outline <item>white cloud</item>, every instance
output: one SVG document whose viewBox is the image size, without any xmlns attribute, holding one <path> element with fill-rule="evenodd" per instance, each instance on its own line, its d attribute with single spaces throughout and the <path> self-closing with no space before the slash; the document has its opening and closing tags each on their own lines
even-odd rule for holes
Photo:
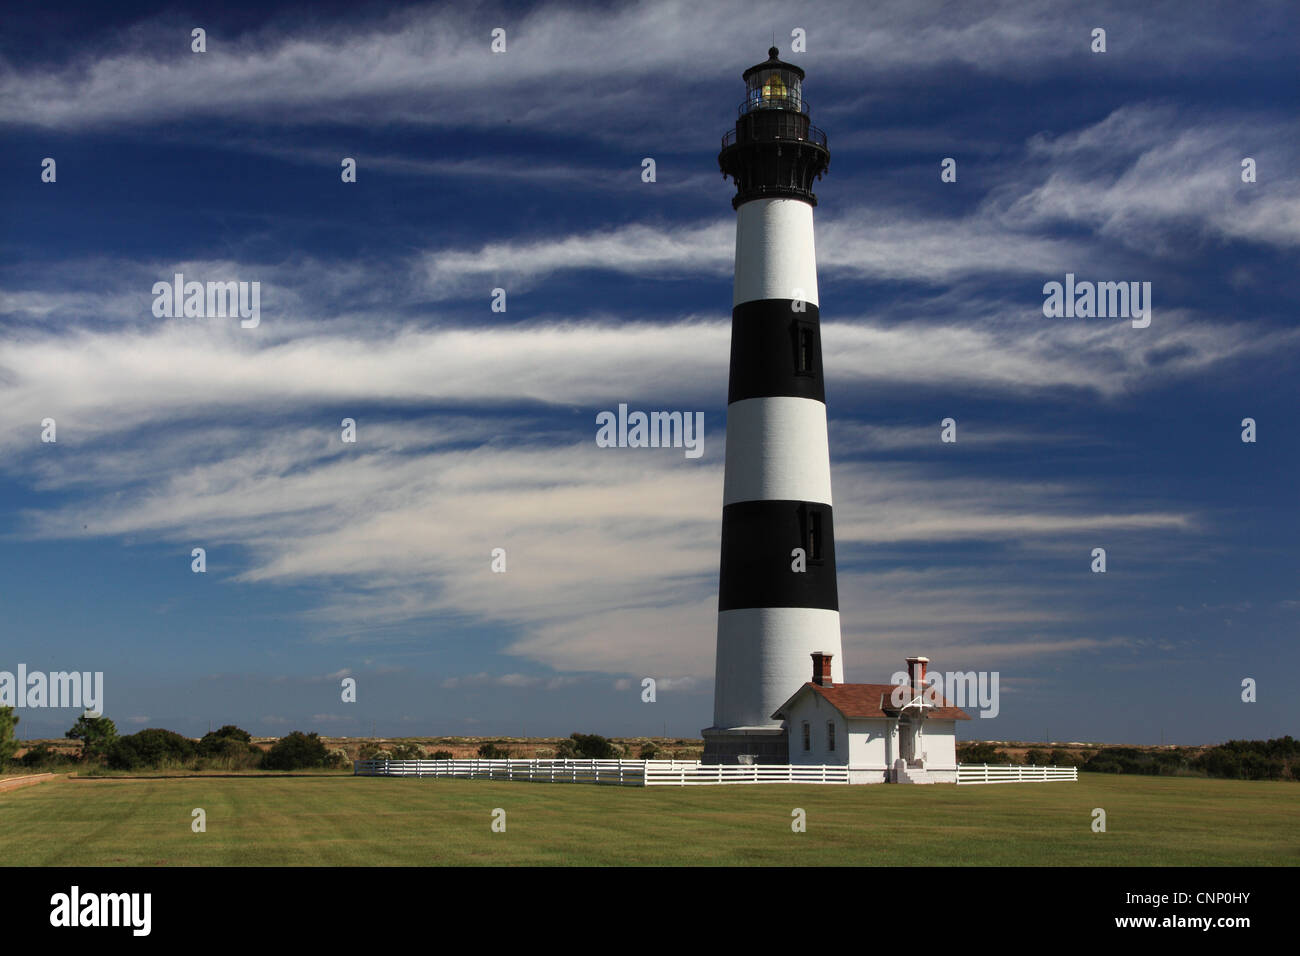
<svg viewBox="0 0 1300 956">
<path fill-rule="evenodd" d="M 428 292 L 437 298 L 460 296 L 469 287 L 482 287 L 481 277 L 511 278 L 511 288 L 520 288 L 561 271 L 592 269 L 643 276 L 725 275 L 731 271 L 734 248 L 734 222 L 720 220 L 706 225 L 684 226 L 649 226 L 638 224 L 574 235 L 492 242 L 470 251 L 446 250 L 428 254 L 426 261 Z"/>
<path fill-rule="evenodd" d="M 497 625 L 514 636 L 506 651 L 560 671 L 651 675 L 668 680 L 710 673 L 713 661 L 721 462 L 692 462 L 668 451 L 599 449 L 589 440 L 556 444 L 536 442 L 525 419 L 509 420 L 510 433 L 492 433 L 498 422 L 480 422 L 476 438 L 466 421 L 368 423 L 357 447 L 343 451 L 307 431 L 234 438 L 219 426 L 198 436 L 225 442 L 201 462 L 187 461 L 189 442 L 135 448 L 138 473 L 127 483 L 127 452 L 109 443 L 76 450 L 40 472 L 46 489 L 79 489 L 73 499 L 28 516 L 36 537 L 142 534 L 188 546 L 197 540 L 208 548 L 209 573 L 276 585 L 328 580 L 332 598 L 308 616 L 319 639 L 383 642 L 390 626 L 449 616 Z M 1126 533 L 1186 535 L 1199 527 L 1190 514 L 1118 506 L 1104 491 L 1060 483 L 958 481 L 945 467 L 857 461 L 836 468 L 837 546 L 970 540 L 1023 548 L 1106 531 L 1110 540 Z M 885 600 L 868 597 L 871 627 L 938 632 L 984 625 L 1025 626 L 1055 621 L 1042 610 L 1060 596 L 1045 594 L 971 614 L 972 589 L 943 614 L 891 603 L 906 589 L 889 586 Z M 565 686 L 549 677 L 483 674 L 449 680 L 445 686 Z M 846 575 L 841 600 L 876 584 Z M 507 549 L 508 572 L 492 573 L 490 551 Z M 942 580 L 933 587 L 951 596 L 960 592 Z"/>
<path fill-rule="evenodd" d="M 1051 275 L 1092 261 L 1093 256 L 1082 242 L 1015 232 L 978 218 L 909 220 L 879 209 L 852 208 L 818 220 L 818 272 L 824 277 L 906 280 L 940 285 L 962 277 L 1018 274 Z M 735 224 L 730 218 L 704 224 L 655 226 L 636 224 L 582 234 L 489 242 L 471 251 L 447 250 L 428 253 L 426 262 L 428 293 L 436 298 L 452 298 L 483 285 L 484 277 L 510 282 L 510 288 L 525 288 L 559 272 L 597 270 L 639 276 L 674 278 L 729 275 L 733 267 Z"/>
<path fill-rule="evenodd" d="M 545 4 L 521 16 L 426 7 L 352 21 L 298 20 L 292 33 L 280 21 L 254 32 L 234 35 L 210 30 L 206 55 L 189 52 L 189 23 L 170 16 L 144 22 L 108 38 L 96 36 L 78 55 L 56 64 L 7 69 L 0 77 L 0 121 L 60 128 L 166 122 L 173 119 L 218 118 L 279 125 L 324 122 L 440 124 L 461 127 L 529 126 L 551 129 L 582 117 L 586 133 L 607 137 L 660 136 L 669 131 L 667 115 L 647 129 L 645 95 L 683 102 L 699 95 L 702 82 L 738 84 L 735 73 L 763 57 L 767 38 L 757 39 L 752 24 L 786 22 L 788 6 L 771 0 L 703 6 L 670 0 L 603 11 L 577 5 Z M 866 30 L 858 3 L 829 1 L 801 11 L 822 89 L 861 89 L 862 83 L 955 67 L 1010 77 L 1083 69 L 1088 63 L 1088 28 L 1065 10 L 1003 1 L 936 8 L 925 3 L 874 11 Z M 1143 6 L 1143 18 L 1181 25 L 1156 44 L 1145 42 L 1139 23 L 1122 3 L 1097 8 L 1111 28 L 1110 66 L 1159 73 L 1250 53 L 1255 29 L 1286 28 L 1282 11 L 1255 11 L 1250 18 L 1227 18 L 1177 3 Z M 503 25 L 507 28 L 508 52 L 489 53 L 490 29 Z"/>
<path fill-rule="evenodd" d="M 659 324 L 594 322 L 458 329 L 379 331 L 365 338 L 323 334 L 263 346 L 256 336 L 220 320 L 168 321 L 153 330 L 89 331 L 24 336 L 0 342 L 0 424 L 0 447 L 25 452 L 33 464 L 52 453 L 52 446 L 39 447 L 36 424 L 48 416 L 57 420 L 62 448 L 160 423 L 227 417 L 229 439 L 249 431 L 237 415 L 265 417 L 329 403 L 396 403 L 418 406 L 507 406 L 532 403 L 601 409 L 638 396 L 696 410 L 718 407 L 727 366 L 728 323 L 687 319 Z M 827 375 L 842 391 L 878 385 L 953 385 L 1011 393 L 1068 388 L 1087 389 L 1111 398 L 1256 356 L 1295 350 L 1300 330 L 1262 331 L 1248 323 L 1206 322 L 1182 310 L 1162 309 L 1157 301 L 1151 328 L 1136 331 L 1123 322 L 1045 319 L 1033 304 L 1017 315 L 955 324 L 914 321 L 881 325 L 879 317 L 824 323 Z M 337 443 L 337 423 L 332 415 L 316 432 L 282 436 L 289 442 Z M 711 460 L 720 449 L 707 435 L 704 455 Z"/>
<path fill-rule="evenodd" d="M 570 687 L 580 682 L 581 678 L 573 675 L 563 675 L 547 676 L 510 673 L 499 675 L 491 675 L 484 671 L 471 675 L 446 678 L 441 683 L 442 689 L 451 689 L 485 687 L 496 687 L 517 689 L 528 688 L 541 688 L 547 690 L 557 690 Z"/>
<path fill-rule="evenodd" d="M 1240 240 L 1290 247 L 1300 244 L 1300 183 L 1279 171 L 1294 169 L 1300 158 L 1300 122 L 1238 113 L 1228 117 L 1187 115 L 1168 106 L 1143 104 L 1121 107 L 1096 124 L 1054 137 L 1041 135 L 1029 141 L 1029 156 L 1044 168 L 1045 180 L 1028 190 L 1022 180 L 996 190 L 981 210 L 1011 229 L 1045 230 L 1066 223 L 1086 225 L 1103 237 L 1136 250 L 1169 254 L 1171 249 L 1190 240 Z M 1243 184 L 1241 162 L 1246 156 L 1257 160 L 1258 182 Z"/>
</svg>

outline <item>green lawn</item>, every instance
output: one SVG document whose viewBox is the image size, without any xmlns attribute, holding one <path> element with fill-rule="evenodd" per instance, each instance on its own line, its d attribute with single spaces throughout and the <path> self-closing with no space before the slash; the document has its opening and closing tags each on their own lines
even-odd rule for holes
<svg viewBox="0 0 1300 956">
<path fill-rule="evenodd" d="M 1033 783 L 980 786 L 748 786 L 632 789 L 579 784 L 539 784 L 421 778 L 359 778 L 346 775 L 229 777 L 60 779 L 0 795 L 0 862 L 10 865 L 258 865 L 688 864 L 993 865 L 1295 865 L 1300 863 L 1300 785 L 1281 783 L 1084 774 L 1078 783 Z M 791 810 L 799 806 L 807 813 L 807 833 L 791 832 Z M 191 832 L 191 809 L 207 811 L 207 833 Z M 1108 833 L 1091 832 L 1092 810 L 1105 808 Z M 506 833 L 490 831 L 493 808 L 506 809 Z"/>
</svg>

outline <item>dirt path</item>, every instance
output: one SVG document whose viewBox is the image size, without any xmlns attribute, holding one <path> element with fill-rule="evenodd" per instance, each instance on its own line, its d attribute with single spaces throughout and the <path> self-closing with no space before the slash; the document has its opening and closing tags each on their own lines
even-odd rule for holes
<svg viewBox="0 0 1300 956">
<path fill-rule="evenodd" d="M 45 782 L 59 776 L 53 773 L 43 773 L 13 778 L 0 778 L 0 792 L 16 789 Z"/>
</svg>

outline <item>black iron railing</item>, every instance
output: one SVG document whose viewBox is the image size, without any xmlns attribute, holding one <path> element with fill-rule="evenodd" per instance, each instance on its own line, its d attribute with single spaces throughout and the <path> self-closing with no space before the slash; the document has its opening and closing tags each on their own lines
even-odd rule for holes
<svg viewBox="0 0 1300 956">
<path fill-rule="evenodd" d="M 789 138 L 799 141 L 805 141 L 818 146 L 827 147 L 827 138 L 825 132 L 817 127 L 810 125 L 806 136 L 784 137 L 777 135 L 773 139 L 782 139 Z M 735 144 L 737 137 L 737 131 L 733 128 L 723 136 L 721 145 L 723 149 Z"/>
</svg>

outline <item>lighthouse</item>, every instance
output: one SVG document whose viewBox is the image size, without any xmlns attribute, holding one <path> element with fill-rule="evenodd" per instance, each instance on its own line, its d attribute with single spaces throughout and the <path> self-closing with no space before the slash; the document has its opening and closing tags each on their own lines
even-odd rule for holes
<svg viewBox="0 0 1300 956">
<path fill-rule="evenodd" d="M 790 745 L 775 712 L 807 679 L 810 654 L 825 655 L 833 683 L 843 683 L 828 444 L 813 223 L 813 182 L 827 170 L 829 159 L 825 133 L 810 124 L 809 108 L 802 94 L 804 70 L 781 61 L 774 46 L 767 60 L 743 72 L 746 90 L 735 127 L 723 137 L 718 165 L 735 182 L 737 223 L 726 439 L 713 726 L 703 730 L 705 763 L 788 763 Z"/>
</svg>

